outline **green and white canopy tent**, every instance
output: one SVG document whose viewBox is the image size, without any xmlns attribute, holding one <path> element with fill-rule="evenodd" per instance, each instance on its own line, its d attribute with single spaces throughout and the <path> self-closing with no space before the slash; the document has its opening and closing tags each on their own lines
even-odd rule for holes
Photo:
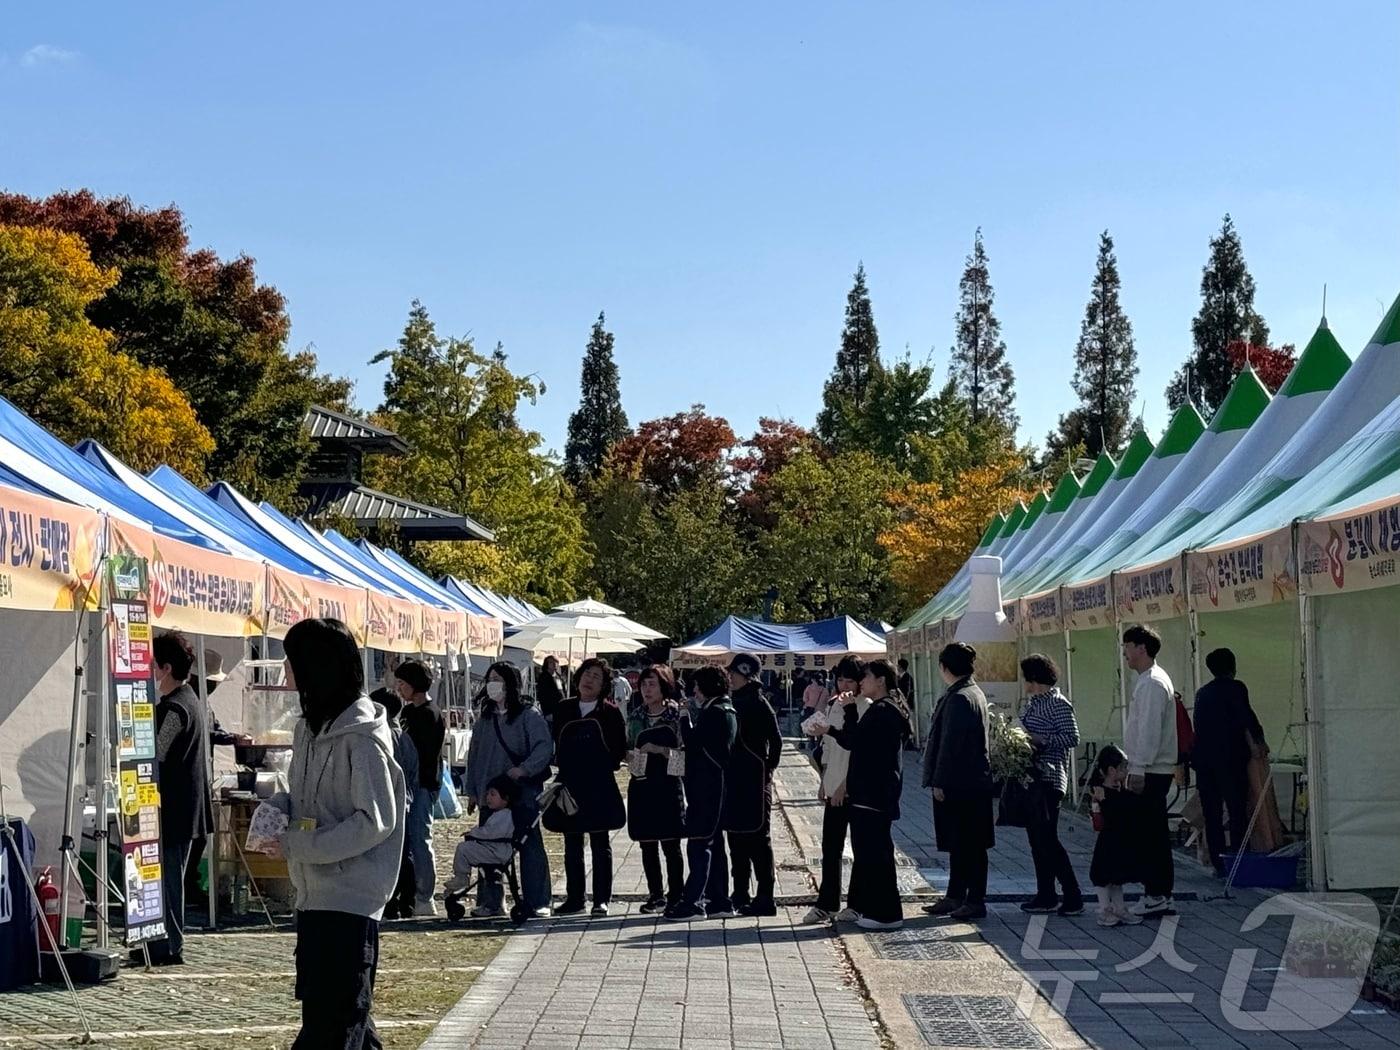
<svg viewBox="0 0 1400 1050">
<path fill-rule="evenodd" d="M 1208 429 L 1180 411 L 1149 456 L 1139 434 L 1108 481 L 1091 491 L 1102 460 L 1054 521 L 1006 550 L 1002 587 L 1025 651 L 1042 650 L 1064 662 L 1086 739 L 1121 740 L 1121 714 L 1129 678 L 1118 657 L 1117 634 L 1127 622 L 1152 621 L 1165 637 L 1164 665 L 1188 702 L 1201 681 L 1203 653 L 1224 644 L 1233 648 L 1277 759 L 1297 759 L 1308 771 L 1309 878 L 1319 888 L 1393 887 L 1400 878 L 1400 768 L 1392 746 L 1400 736 L 1400 645 L 1396 644 L 1400 567 L 1400 303 L 1398 299 L 1357 361 L 1352 365 L 1323 321 L 1281 390 L 1271 400 L 1249 369 L 1239 377 Z M 924 657 L 915 664 L 931 683 L 937 644 L 951 636 L 967 592 L 958 577 L 891 636 L 894 646 Z M 980 546 L 977 553 L 993 553 L 1006 527 Z M 1040 522 L 1051 521 L 1052 496 Z"/>
</svg>

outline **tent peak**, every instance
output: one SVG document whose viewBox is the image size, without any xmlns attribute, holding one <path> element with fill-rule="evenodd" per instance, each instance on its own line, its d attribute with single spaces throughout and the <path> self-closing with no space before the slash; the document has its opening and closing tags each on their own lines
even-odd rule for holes
<svg viewBox="0 0 1400 1050">
<path fill-rule="evenodd" d="M 1325 321 L 1320 325 L 1308 342 L 1278 393 L 1279 397 L 1290 397 L 1313 392 L 1332 390 L 1351 366 L 1351 360 L 1327 326 Z"/>
<path fill-rule="evenodd" d="M 1078 499 L 1089 499 L 1096 495 L 1111 478 L 1118 466 L 1110 455 L 1105 451 L 1101 451 L 1092 468 L 1080 487 Z"/>
<path fill-rule="evenodd" d="M 1188 402 L 1178 407 L 1153 453 L 1156 458 L 1164 458 L 1187 452 L 1206 429 L 1206 425 L 1198 410 Z"/>
<path fill-rule="evenodd" d="M 1246 364 L 1233 382 L 1227 395 L 1212 417 L 1209 429 L 1213 434 L 1246 429 L 1256 421 L 1270 402 L 1271 396 L 1251 365 Z"/>
</svg>

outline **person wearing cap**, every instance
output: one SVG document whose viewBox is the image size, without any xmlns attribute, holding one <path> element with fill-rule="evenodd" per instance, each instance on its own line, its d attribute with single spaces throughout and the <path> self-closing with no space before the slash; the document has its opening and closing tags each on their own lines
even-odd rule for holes
<svg viewBox="0 0 1400 1050">
<path fill-rule="evenodd" d="M 775 713 L 757 682 L 762 667 L 758 658 L 751 654 L 736 654 L 727 666 L 730 688 L 738 725 L 738 737 L 731 761 L 725 803 L 725 822 L 733 868 L 733 902 L 742 915 L 769 916 L 777 914 L 774 893 L 776 873 L 771 838 L 772 776 L 781 759 L 782 741 Z M 749 872 L 753 873 L 757 885 L 753 897 L 749 897 Z"/>
</svg>

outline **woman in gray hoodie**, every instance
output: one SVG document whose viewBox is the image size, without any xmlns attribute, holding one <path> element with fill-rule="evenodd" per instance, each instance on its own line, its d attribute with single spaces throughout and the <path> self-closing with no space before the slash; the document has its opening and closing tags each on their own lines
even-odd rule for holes
<svg viewBox="0 0 1400 1050">
<path fill-rule="evenodd" d="M 393 740 L 383 709 L 365 697 L 361 654 L 350 630 L 337 619 L 307 619 L 292 625 L 284 641 L 287 684 L 298 691 L 303 715 L 295 728 L 288 792 L 272 800 L 289 815 L 289 827 L 280 845 L 296 895 L 296 994 L 302 1005 L 302 1027 L 293 1050 L 381 1048 L 370 1012 L 379 952 L 379 922 L 398 877 L 405 832 L 406 787 L 402 770 L 394 759 Z"/>
</svg>

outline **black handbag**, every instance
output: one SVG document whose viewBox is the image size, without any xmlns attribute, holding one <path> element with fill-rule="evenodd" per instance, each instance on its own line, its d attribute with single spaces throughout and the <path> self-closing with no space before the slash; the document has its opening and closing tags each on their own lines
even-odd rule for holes
<svg viewBox="0 0 1400 1050">
<path fill-rule="evenodd" d="M 998 817 L 996 822 L 997 826 L 1026 828 L 1031 821 L 1033 801 L 1031 787 L 1028 783 L 1018 780 L 1008 780 L 1003 785 L 999 801 Z"/>
</svg>

